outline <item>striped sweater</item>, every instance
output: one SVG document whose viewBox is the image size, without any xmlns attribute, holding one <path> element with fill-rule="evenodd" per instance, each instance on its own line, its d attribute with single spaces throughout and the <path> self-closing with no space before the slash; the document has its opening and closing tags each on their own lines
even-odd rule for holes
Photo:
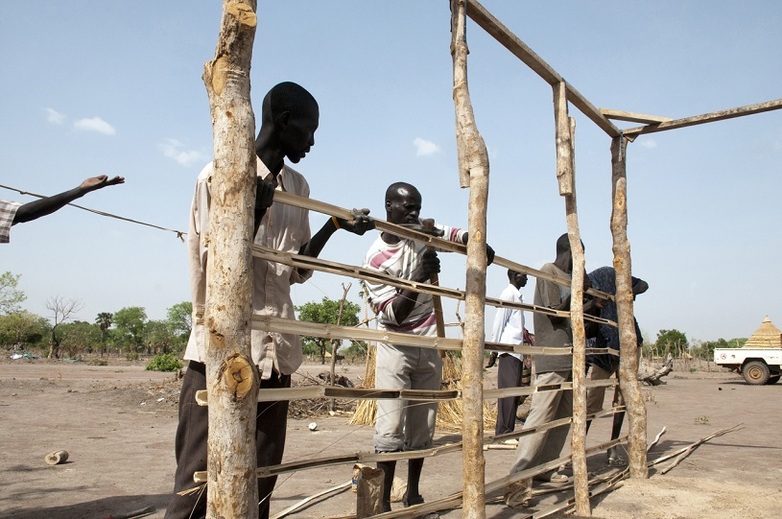
<svg viewBox="0 0 782 519">
<path fill-rule="evenodd" d="M 365 280 L 362 284 L 374 311 L 378 316 L 378 328 L 386 330 L 423 336 L 436 336 L 436 326 L 432 297 L 426 294 L 419 294 L 414 308 L 403 322 L 399 323 L 394 313 L 393 303 L 399 295 L 400 290 L 395 287 Z M 409 279 L 421 261 L 421 257 L 426 248 L 424 244 L 408 239 L 402 239 L 396 244 L 387 244 L 379 235 L 368 251 L 364 260 L 364 267 L 394 277 Z M 462 244 L 466 231 L 441 225 L 435 226 L 444 231 L 444 239 Z"/>
</svg>

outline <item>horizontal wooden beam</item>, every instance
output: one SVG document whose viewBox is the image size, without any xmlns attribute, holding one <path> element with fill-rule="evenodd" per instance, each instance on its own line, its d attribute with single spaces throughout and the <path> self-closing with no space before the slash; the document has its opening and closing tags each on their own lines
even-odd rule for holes
<svg viewBox="0 0 782 519">
<path fill-rule="evenodd" d="M 402 345 L 448 351 L 460 351 L 462 346 L 462 339 L 431 336 L 422 336 L 379 329 L 373 329 L 365 327 L 351 327 L 319 323 L 254 314 L 252 320 L 252 329 L 273 333 L 281 333 L 324 338 L 333 340 L 338 339 L 345 339 L 374 342 L 384 342 Z M 516 345 L 486 341 L 486 348 L 492 350 L 521 353 L 527 355 L 572 355 L 572 347 L 533 346 L 524 344 Z M 605 348 L 586 349 L 590 353 L 609 353 L 616 351 Z"/>
<path fill-rule="evenodd" d="M 323 272 L 379 283 L 402 289 L 413 290 L 422 293 L 459 300 L 465 300 L 465 291 L 427 283 L 417 282 L 402 278 L 387 275 L 367 268 L 281 251 L 266 247 L 254 245 L 252 249 L 254 256 L 263 259 L 280 263 L 298 268 Z M 532 304 L 511 302 L 491 297 L 486 297 L 486 303 L 491 306 L 499 308 L 510 308 L 548 315 L 554 317 L 569 317 L 569 312 L 556 310 L 550 308 Z M 588 320 L 601 324 L 616 326 L 615 322 L 594 316 L 586 316 Z M 606 294 L 606 298 L 613 298 Z M 598 295 L 603 293 L 595 291 Z"/>
<path fill-rule="evenodd" d="M 626 129 L 623 132 L 626 137 L 632 139 L 639 135 L 658 132 L 692 126 L 750 115 L 776 110 L 782 108 L 782 99 L 775 100 L 718 111 L 679 119 L 675 119 L 657 124 Z"/>
<path fill-rule="evenodd" d="M 476 0 L 467 0 L 467 15 L 478 25 L 524 63 L 550 85 L 555 86 L 561 82 L 566 83 L 567 99 L 578 109 L 611 137 L 617 137 L 621 134 L 619 129 L 615 126 L 594 106 L 547 63 Z"/>
<path fill-rule="evenodd" d="M 610 119 L 647 124 L 666 122 L 672 120 L 670 117 L 656 116 L 655 115 L 641 114 L 629 112 L 610 109 L 600 109 L 601 113 L 606 117 Z"/>
<path fill-rule="evenodd" d="M 378 389 L 374 388 L 350 388 L 335 386 L 313 385 L 287 388 L 277 388 L 265 389 L 258 394 L 258 402 L 284 401 L 323 398 L 352 400 L 356 399 L 367 400 L 394 399 L 414 401 L 435 401 L 454 400 L 459 397 L 459 392 L 455 390 Z M 197 405 L 208 406 L 208 396 L 206 390 L 200 390 L 196 392 Z"/>
<path fill-rule="evenodd" d="M 439 250 L 466 254 L 466 246 L 373 217 L 377 229 L 386 232 L 405 238 L 414 240 Z M 319 212 L 323 214 L 349 220 L 353 217 L 351 211 L 335 205 L 282 191 L 275 191 L 274 201 L 280 203 Z M 551 275 L 537 269 L 495 255 L 493 264 L 501 266 L 564 286 L 569 287 L 571 283 L 570 279 Z M 302 262 L 297 265 L 309 269 L 308 264 L 321 266 L 318 270 L 326 271 L 324 267 L 329 266 L 329 262 L 315 258 L 303 257 L 270 249 L 254 246 L 255 251 L 264 251 L 265 259 L 276 261 L 268 255 L 275 255 L 281 258 L 290 257 Z M 422 290 L 424 286 L 429 291 L 433 285 L 415 283 L 404 280 L 405 286 L 401 288 L 408 288 L 413 284 L 422 287 L 421 291 L 435 295 L 464 299 L 464 293 L 459 297 L 455 293 L 451 295 Z M 343 264 L 330 263 L 331 266 L 339 265 L 343 272 L 332 272 L 339 274 L 353 276 L 350 272 L 361 272 L 358 266 L 348 268 Z M 587 293 L 596 297 L 612 301 L 613 296 L 590 288 Z M 382 277 L 382 274 L 374 273 L 375 277 Z M 540 313 L 545 313 L 545 309 L 539 308 Z M 388 282 L 389 285 L 398 286 L 392 282 Z M 288 260 L 280 259 L 283 263 Z M 358 274 L 354 277 L 363 277 Z"/>
</svg>

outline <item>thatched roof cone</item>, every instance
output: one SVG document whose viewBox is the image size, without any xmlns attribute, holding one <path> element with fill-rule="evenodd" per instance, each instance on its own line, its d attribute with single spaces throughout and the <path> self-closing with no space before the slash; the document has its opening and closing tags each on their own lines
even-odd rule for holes
<svg viewBox="0 0 782 519">
<path fill-rule="evenodd" d="M 758 329 L 749 339 L 743 347 L 746 348 L 778 348 L 782 347 L 782 331 L 773 324 L 767 315 Z"/>
</svg>

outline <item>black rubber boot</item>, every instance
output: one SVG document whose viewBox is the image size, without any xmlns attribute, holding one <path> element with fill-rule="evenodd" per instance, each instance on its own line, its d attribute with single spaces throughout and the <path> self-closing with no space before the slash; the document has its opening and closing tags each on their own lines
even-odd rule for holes
<svg viewBox="0 0 782 519">
<path fill-rule="evenodd" d="M 391 511 L 391 504 L 390 497 L 395 473 L 396 461 L 377 462 L 377 468 L 384 470 L 383 494 L 382 499 L 382 508 L 383 512 L 387 512 Z"/>
</svg>

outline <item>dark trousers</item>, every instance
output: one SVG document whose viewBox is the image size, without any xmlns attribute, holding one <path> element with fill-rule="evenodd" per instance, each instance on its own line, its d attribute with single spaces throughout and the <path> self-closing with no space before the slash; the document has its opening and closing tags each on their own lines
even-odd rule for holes
<svg viewBox="0 0 782 519">
<path fill-rule="evenodd" d="M 205 364 L 191 361 L 183 379 L 179 403 L 179 419 L 175 442 L 175 453 L 177 464 L 175 476 L 174 494 L 165 515 L 165 519 L 193 519 L 204 518 L 206 514 L 206 490 L 183 496 L 177 495 L 178 492 L 195 487 L 193 480 L 194 472 L 207 470 L 207 443 L 208 421 L 207 407 L 199 406 L 194 399 L 196 391 L 206 389 Z M 287 401 L 257 403 L 256 431 L 257 466 L 277 465 L 282 461 L 286 432 L 288 405 Z M 271 494 L 276 482 L 276 476 L 258 479 L 259 502 L 259 519 L 268 519 Z M 271 380 L 261 380 L 260 389 L 290 387 L 290 376 L 277 375 L 276 371 Z"/>
<path fill-rule="evenodd" d="M 497 386 L 501 389 L 508 387 L 520 387 L 521 381 L 523 364 L 522 361 L 510 355 L 499 355 L 498 378 Z M 495 435 L 510 433 L 514 431 L 516 419 L 516 412 L 520 402 L 520 397 L 516 396 L 498 399 L 497 408 L 497 418 L 495 428 Z"/>
</svg>

